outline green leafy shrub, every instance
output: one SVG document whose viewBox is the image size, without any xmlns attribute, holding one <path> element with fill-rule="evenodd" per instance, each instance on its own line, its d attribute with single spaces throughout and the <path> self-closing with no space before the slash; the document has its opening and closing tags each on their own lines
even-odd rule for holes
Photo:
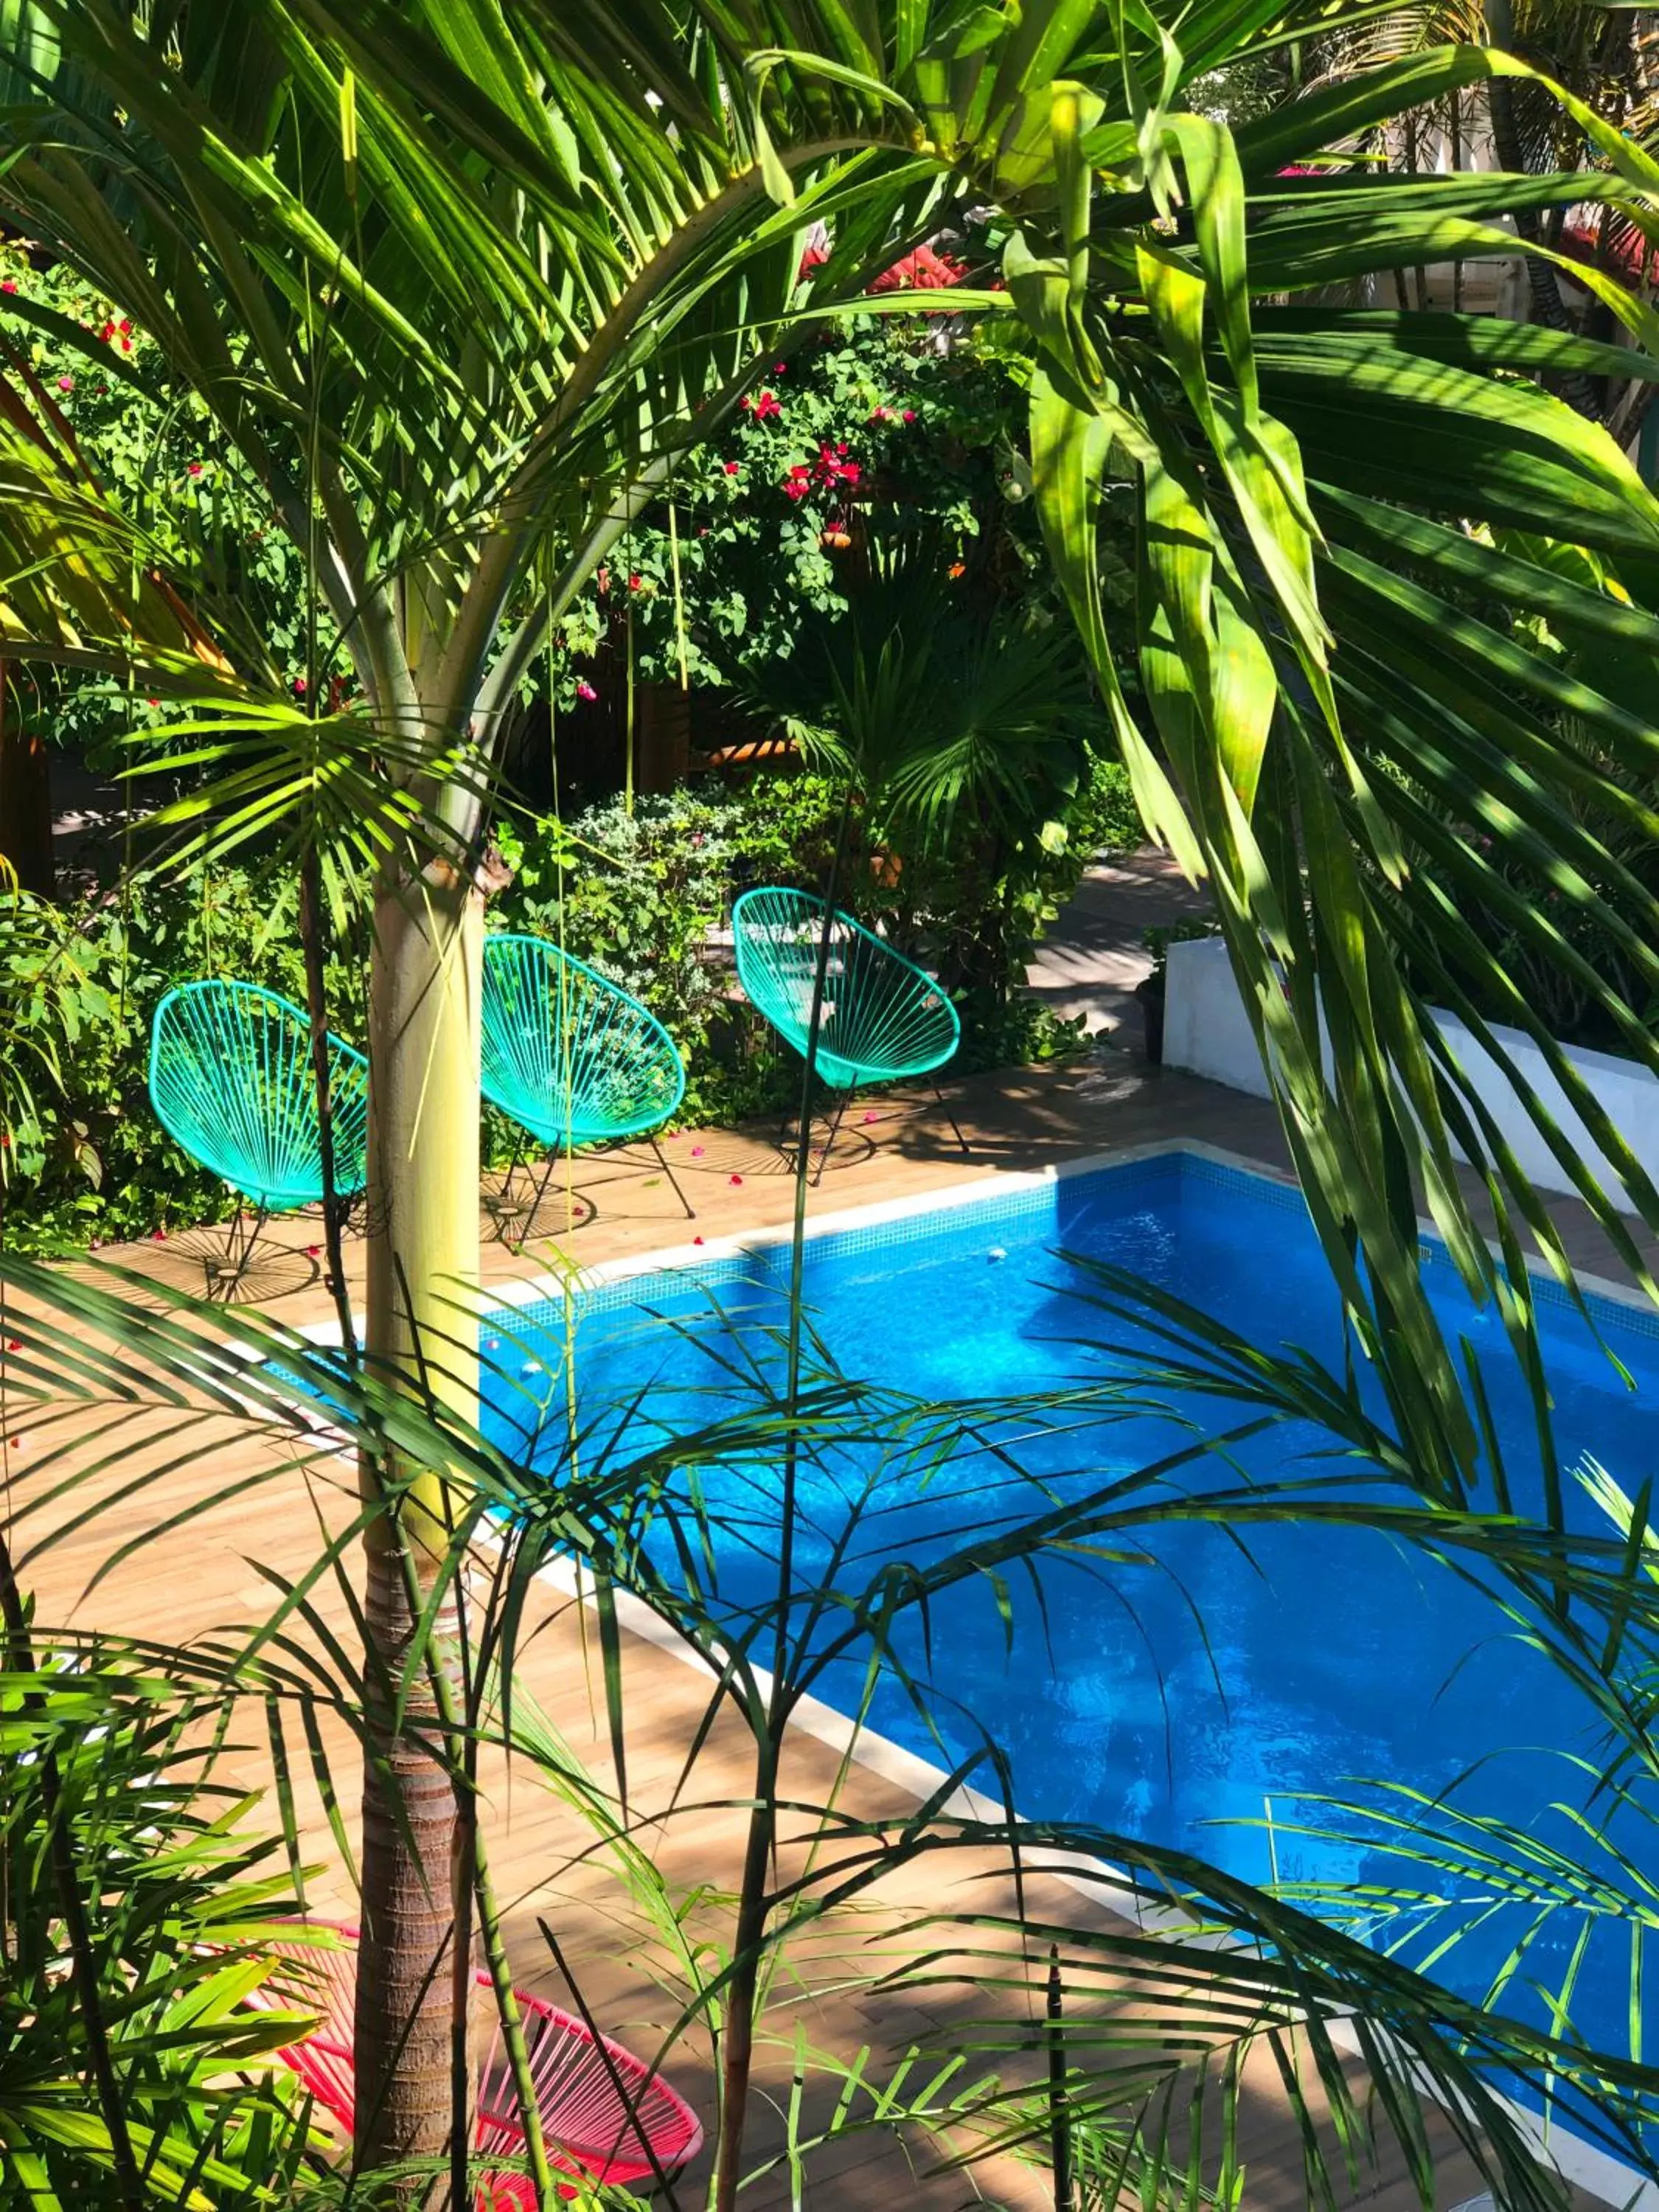
<svg viewBox="0 0 1659 2212">
<path fill-rule="evenodd" d="M 223 1216 L 224 1188 L 177 1148 L 156 1121 L 147 1093 L 149 1026 L 157 1001 L 173 984 L 215 975 L 254 981 L 304 1004 L 303 963 L 297 937 L 297 880 L 290 872 L 220 869 L 172 879 L 141 879 L 118 894 L 99 892 L 63 908 L 21 902 L 0 928 L 0 1002 L 8 1018 L 0 1070 L 18 1069 L 27 1081 L 4 1087 L 13 1100 L 0 1218 L 9 1249 L 52 1255 Z M 330 959 L 328 985 L 331 1025 L 349 1041 L 362 1036 L 365 982 L 361 951 Z"/>
<path fill-rule="evenodd" d="M 95 892 L 61 908 L 20 896 L 0 916 L 1 1224 L 9 1249 L 54 1255 L 223 1217 L 225 1191 L 174 1146 L 155 1121 L 146 1088 L 149 1029 L 156 1002 L 173 984 L 215 975 L 252 981 L 306 1003 L 293 872 L 222 867 Z M 799 1065 L 742 999 L 732 975 L 728 916 L 735 892 L 762 881 L 822 886 L 841 828 L 842 793 L 829 778 L 804 774 L 683 787 L 670 794 L 592 808 L 565 824 L 549 817 L 500 831 L 514 878 L 492 907 L 491 925 L 547 935 L 641 998 L 665 1023 L 687 1061 L 686 1124 L 726 1123 L 779 1112 L 793 1097 Z M 1082 1031 L 1009 988 L 1096 848 L 1137 835 L 1121 767 L 1097 759 L 1066 817 L 1006 854 L 998 873 L 950 848 L 896 863 L 880 824 L 854 807 L 842 902 L 933 963 L 963 1012 L 963 1073 L 1048 1058 L 1079 1047 Z M 326 971 L 331 1026 L 349 1042 L 363 1036 L 366 942 L 334 948 Z M 487 1157 L 502 1165 L 515 1144 L 511 1127 L 493 1114 L 486 1125 Z M 974 954 L 994 941 L 999 965 L 988 983 L 974 970 Z"/>
</svg>

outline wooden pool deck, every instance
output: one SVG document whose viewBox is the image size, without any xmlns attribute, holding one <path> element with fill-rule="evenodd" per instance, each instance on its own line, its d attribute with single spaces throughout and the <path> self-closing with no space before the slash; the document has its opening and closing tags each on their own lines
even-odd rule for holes
<svg viewBox="0 0 1659 2212">
<path fill-rule="evenodd" d="M 299 1577 L 317 1556 L 319 1526 L 343 1526 L 355 1505 L 347 1467 L 298 1468 L 290 1452 L 204 1415 L 189 1462 L 78 1529 L 58 1510 L 36 1511 L 27 1435 L 3 1466 L 14 1537 L 42 1620 L 182 1643 L 268 1612 L 275 1579 Z M 923 1194 L 979 1176 L 1188 1137 L 1273 1165 L 1283 1160 L 1274 1116 L 1264 1104 L 1109 1052 L 1091 1063 L 954 1085 L 951 1103 L 971 1148 L 965 1161 L 937 1112 L 868 1121 L 852 1116 L 811 1202 L 815 1214 Z M 589 1832 L 522 1763 L 487 1772 L 491 1848 L 519 1979 L 568 2002 L 537 1923 L 554 1926 L 603 2025 L 641 2049 L 673 2017 L 659 1946 L 641 1933 L 614 1874 L 585 1850 Z M 875 2072 L 915 2043 L 937 2049 L 969 2007 L 946 1989 L 900 1997 L 849 1988 L 850 1971 L 928 1940 L 904 1931 L 919 1914 L 1012 1899 L 1007 1868 L 985 1854 L 944 1876 L 928 1862 L 878 1886 L 858 1909 L 833 1915 L 792 1954 L 771 2014 L 763 2086 L 781 2103 L 787 2099 L 795 2034 L 846 2061 L 867 2045 Z M 694 1787 L 674 1796 L 708 1688 L 693 1668 L 644 1638 L 627 1638 L 625 1708 L 630 1798 L 670 1882 L 724 1890 L 736 1884 L 748 1765 L 740 1732 L 722 1721 L 699 1754 Z M 756 1133 L 713 1132 L 678 1139 L 671 1154 L 698 1213 L 690 1229 L 653 1165 L 603 1161 L 577 1169 L 581 1219 L 556 1243 L 579 1265 L 774 1227 L 788 1219 L 793 1191 L 778 1155 Z M 873 2134 L 848 2138 L 810 2168 L 800 2200 L 811 2207 L 950 2212 L 975 2201 L 1035 2209 L 1050 2202 L 1032 2174 L 1003 2162 L 968 2174 L 929 2172 L 928 2151 Z M 602 1783 L 610 1778 L 607 1728 L 582 1609 L 545 1589 L 526 1626 L 520 1678 L 545 1716 Z M 1289 2212 L 1306 2203 L 1299 2144 L 1286 2094 L 1263 2053 L 1247 2079 L 1245 2205 Z M 288 1223 L 247 1287 L 270 1316 L 297 1326 L 326 1322 L 331 1313 L 309 1225 Z M 830 1745 L 803 1733 L 793 1746 L 789 1787 L 802 1802 L 838 1801 L 862 1819 L 904 1812 L 905 1791 L 863 1765 L 843 1776 Z M 160 1282 L 200 1290 L 207 1238 L 193 1232 L 105 1256 L 132 1265 Z M 344 1915 L 349 1887 L 314 1791 L 299 1790 L 319 1867 L 313 1906 Z M 1365 2173 L 1346 2201 L 1405 2212 L 1417 2199 L 1397 2162 Z M 1444 2126 L 1435 2121 L 1439 2205 L 1460 2205 L 1479 2185 Z M 550 1248 L 538 1237 L 521 1255 L 487 1239 L 484 1266 L 490 1285 L 545 1271 Z M 1062 1923 L 1089 1911 L 1074 1890 L 1050 1879 L 1034 1885 L 1032 1908 Z M 668 2070 L 702 2111 L 713 2102 L 698 2051 L 690 2047 Z M 343 1728 L 327 1732 L 353 1826 L 356 1772 Z M 101 1481 L 108 1497 L 146 1467 L 136 1438 Z M 269 1758 L 251 1730 L 237 1764 L 251 1785 L 270 1782 Z M 792 2201 L 782 2169 L 743 2198 L 765 2212 Z M 316 1594 L 320 1627 L 349 1629 L 343 1597 L 325 1587 Z M 122 1542 L 159 1529 L 98 1581 L 93 1578 Z M 168 1534 L 170 1516 L 212 1496 L 222 1502 Z M 757 2151 L 778 2138 L 775 2114 L 763 2111 L 755 2130 Z M 681 2201 L 698 2202 L 699 2166 Z"/>
</svg>

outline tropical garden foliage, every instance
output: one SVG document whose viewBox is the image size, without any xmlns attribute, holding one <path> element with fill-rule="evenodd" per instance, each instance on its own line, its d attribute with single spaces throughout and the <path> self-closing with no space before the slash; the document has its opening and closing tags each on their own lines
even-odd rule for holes
<svg viewBox="0 0 1659 2212">
<path fill-rule="evenodd" d="M 1522 1501 L 1493 1441 L 1475 1371 L 1429 1300 L 1419 1267 L 1420 1206 L 1477 1297 L 1500 1315 L 1513 1357 L 1541 1372 L 1522 1236 L 1571 1271 L 1537 1198 L 1425 1015 L 1454 1006 L 1502 1060 L 1489 1010 L 1535 1037 L 1620 1180 L 1604 1189 L 1534 1101 L 1542 1131 L 1612 1246 L 1650 1288 L 1622 1206 L 1659 1228 L 1659 1194 L 1607 1125 L 1522 988 L 1514 949 L 1577 980 L 1626 1050 L 1659 1063 L 1644 1006 L 1656 964 L 1652 898 L 1619 839 L 1650 834 L 1654 730 L 1620 691 L 1613 648 L 1643 663 L 1658 644 L 1659 507 L 1601 429 L 1535 380 L 1608 374 L 1659 380 L 1651 309 L 1597 271 L 1586 281 L 1638 343 L 1607 348 L 1559 330 L 1332 303 L 1424 260 L 1514 252 L 1516 212 L 1594 201 L 1641 229 L 1659 214 L 1659 166 L 1560 88 L 1542 87 L 1594 149 L 1595 167 L 1379 180 L 1355 148 L 1420 104 L 1475 86 L 1536 83 L 1512 54 L 1436 46 L 1293 97 L 1234 130 L 1186 99 L 1224 67 L 1331 29 L 1336 10 L 1200 5 L 1166 20 L 1066 0 L 995 12 L 952 0 L 791 7 L 258 0 L 224 11 L 40 0 L 9 18 L 8 218 L 153 341 L 179 406 L 204 410 L 304 566 L 303 693 L 204 546 L 159 544 L 78 475 L 64 437 L 27 424 L 15 361 L 0 643 L 15 659 L 105 666 L 169 705 L 158 755 L 202 780 L 163 818 L 185 855 L 216 866 L 258 835 L 299 868 L 307 1003 L 328 1016 L 327 940 L 366 926 L 372 952 L 365 1040 L 375 1100 L 362 1340 L 332 1356 L 251 1322 L 271 1364 L 251 1379 L 186 1304 L 157 1319 L 122 1297 L 13 1260 L 5 1389 L 34 1407 L 42 1498 L 70 1480 L 88 1407 L 315 1436 L 293 1404 L 295 1376 L 360 1455 L 362 1504 L 318 1562 L 347 1583 L 362 1652 L 335 1641 L 307 1680 L 273 1671 L 283 1637 L 315 1626 L 295 1590 L 234 1654 L 235 1683 L 351 1717 L 364 1780 L 356 2155 L 367 2176 L 410 2160 L 466 2202 L 451 2038 L 465 2049 L 438 1961 L 476 1929 L 507 2007 L 501 1916 L 477 1796 L 478 1753 L 525 1722 L 507 1705 L 526 1577 L 556 1551 L 591 1573 L 611 1709 L 620 1706 L 617 1597 L 626 1594 L 690 1646 L 751 1753 L 745 1872 L 721 1940 L 698 1952 L 686 2021 L 717 2039 L 713 2202 L 726 2212 L 750 2170 L 756 2043 L 787 1936 L 825 1901 L 778 1871 L 782 1738 L 845 1636 L 892 1656 L 895 1613 L 974 1586 L 1011 1603 L 1015 1570 L 1059 1547 L 1127 1569 L 1137 1528 L 1187 1513 L 1316 1516 L 1334 1493 L 1297 1473 L 1219 1492 L 1165 1486 L 1178 1468 L 1092 1483 L 1060 1505 L 1035 1497 L 925 1571 L 899 1562 L 814 1584 L 794 1550 L 814 1455 L 850 1451 L 853 1521 L 890 1455 L 1057 1410 L 878 1402 L 823 1364 L 802 1312 L 799 1231 L 787 1319 L 757 1359 L 750 1411 L 692 1435 L 603 1437 L 596 1451 L 558 1392 L 504 1443 L 480 1434 L 476 997 L 498 747 L 514 702 L 621 549 L 711 449 L 783 434 L 759 404 L 827 318 L 870 312 L 868 286 L 908 251 L 972 227 L 951 314 L 995 319 L 1029 364 L 1025 441 L 1037 517 L 1146 825 L 1210 888 L 1339 1294 L 1351 1356 L 1342 1372 L 1229 1340 L 1201 1316 L 1103 1278 L 1110 1328 L 1160 1332 L 1147 1387 L 1203 1388 L 1252 1426 L 1310 1418 L 1359 1472 L 1336 1510 L 1468 1564 L 1583 1686 L 1638 1801 L 1652 1773 L 1646 1497 L 1603 1495 L 1611 1531 L 1583 1536 L 1553 1451 L 1547 1393 L 1535 1390 L 1542 1498 Z M 1568 1986 L 1543 2026 L 1505 1984 L 1487 2008 L 1290 1904 L 1248 1889 L 1145 1840 L 961 1817 L 947 1798 L 873 1834 L 834 1803 L 807 1808 L 816 1878 L 849 1899 L 883 1865 L 967 1844 L 1080 1850 L 1142 1870 L 1194 1941 L 1153 1950 L 1139 1930 L 998 1929 L 967 1915 L 919 1969 L 1026 1995 L 1035 1934 L 1089 1988 L 1080 2027 L 1063 2006 L 1035 2112 L 1017 2067 L 958 2100 L 958 2069 L 876 2095 L 861 2072 L 842 2121 L 965 2128 L 1039 2154 L 1085 2134 L 1098 2200 L 1237 2200 L 1242 2068 L 1254 2045 L 1313 2081 L 1338 2117 L 1332 2141 L 1297 2096 L 1311 2202 L 1388 2136 L 1425 2204 L 1426 2083 L 1509 2205 L 1559 2200 L 1499 2089 L 1518 2073 L 1547 2082 L 1577 2124 L 1650 2171 L 1640 2047 L 1587 2050 Z M 719 1508 L 686 1472 L 735 1463 L 781 1532 L 777 1598 L 738 1621 L 690 1571 Z M 873 750 L 875 693 L 842 690 L 840 715 L 803 715 L 846 792 L 855 777 L 891 803 L 915 764 Z M 1488 1834 L 1480 1880 L 1544 1919 L 1567 1903 Z M 943 742 L 945 769 L 922 810 L 994 788 L 997 761 Z M 1586 971 L 1559 906 L 1623 948 L 1633 985 Z M 470 1614 L 461 1575 L 473 1540 L 504 1525 L 492 1602 Z M 111 342 L 17 295 L 15 313 L 108 364 Z M 1639 1869 L 1614 1866 L 1594 1911 L 1639 1928 Z M 648 1888 L 628 1832 L 544 1746 L 538 1764 L 613 1823 L 612 1845 Z M 1358 2039 L 1370 2087 L 1344 2075 L 1335 2021 Z M 542 2203 L 556 2186 L 532 2126 L 528 2162 Z M 1505 945 L 1461 925 L 1477 905 L 1503 918 Z M 904 656 L 878 646 L 866 664 L 897 684 Z M 1080 1406 L 1109 1425 L 1123 1386 Z"/>
</svg>

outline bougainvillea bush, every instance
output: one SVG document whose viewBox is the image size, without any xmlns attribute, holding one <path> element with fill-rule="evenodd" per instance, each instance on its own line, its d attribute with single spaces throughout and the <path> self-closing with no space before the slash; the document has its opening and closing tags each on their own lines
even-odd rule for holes
<svg viewBox="0 0 1659 2212">
<path fill-rule="evenodd" d="M 591 695 L 595 672 L 590 659 L 603 639 L 626 624 L 637 677 L 643 682 L 724 684 L 736 663 L 790 658 L 805 623 L 839 607 L 865 519 L 884 511 L 929 520 L 953 542 L 953 557 L 968 566 L 994 562 L 1006 597 L 1046 604 L 1053 589 L 1026 498 L 1029 481 L 1022 442 L 1027 359 L 990 325 L 968 333 L 943 310 L 937 317 L 860 316 L 774 365 L 735 411 L 727 431 L 672 483 L 666 499 L 638 523 L 561 627 L 553 691 L 559 708 Z M 536 672 L 537 689 L 547 688 L 545 664 Z"/>
<path fill-rule="evenodd" d="M 208 616 L 239 663 L 301 696 L 309 680 L 349 681 L 349 664 L 326 632 L 311 631 L 303 561 L 275 521 L 268 500 L 197 398 L 168 387 L 158 351 L 122 303 L 105 299 L 64 269 L 40 271 L 17 246 L 0 246 L 0 342 L 37 406 L 60 417 L 94 477 L 152 540 L 168 570 L 198 575 Z M 99 748 L 131 731 L 145 731 L 164 720 L 164 704 L 106 682 L 31 663 L 17 666 L 21 711 L 32 726 L 58 743 Z M 94 369 L 67 340 L 71 328 L 100 336 L 105 356 Z"/>
</svg>

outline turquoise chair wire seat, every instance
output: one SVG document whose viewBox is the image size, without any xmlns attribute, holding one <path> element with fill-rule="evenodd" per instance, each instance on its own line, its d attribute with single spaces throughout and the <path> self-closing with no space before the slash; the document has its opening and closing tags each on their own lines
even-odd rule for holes
<svg viewBox="0 0 1659 2212">
<path fill-rule="evenodd" d="M 163 995 L 152 1020 L 149 1091 L 159 1121 L 182 1150 L 230 1186 L 239 1200 L 225 1259 L 209 1262 L 210 1286 L 239 1281 L 266 1216 L 319 1202 L 325 1195 L 309 1018 L 302 1010 L 273 992 L 243 982 L 205 981 L 175 988 Z M 368 1063 L 362 1054 L 331 1036 L 328 1039 L 330 1110 L 336 1195 L 346 1198 L 362 1190 L 367 1179 Z M 240 1236 L 245 1210 L 251 1204 L 257 1216 L 252 1232 Z"/>
<path fill-rule="evenodd" d="M 815 1073 L 830 1091 L 839 1094 L 818 1174 L 852 1093 L 865 1085 L 931 1075 L 953 1058 L 960 1042 L 960 1018 L 934 977 L 854 918 L 836 908 L 830 913 Z M 804 1059 L 808 1054 L 813 997 L 826 914 L 825 902 L 812 893 L 769 885 L 744 892 L 733 905 L 734 949 L 739 981 L 746 995 L 766 1020 Z M 951 1126 L 964 1153 L 969 1148 L 952 1119 Z"/>
<path fill-rule="evenodd" d="M 530 935 L 501 932 L 484 941 L 482 1021 L 482 1088 L 484 1096 L 549 1152 L 547 1165 L 525 1219 L 526 1237 L 560 1156 L 581 1148 L 620 1146 L 637 1139 L 647 1139 L 689 1218 L 695 1215 L 654 1134 L 674 1113 L 684 1093 L 686 1071 L 662 1022 L 622 988 L 548 940 Z M 505 1207 L 518 1165 L 516 1156 L 502 1196 Z"/>
</svg>

